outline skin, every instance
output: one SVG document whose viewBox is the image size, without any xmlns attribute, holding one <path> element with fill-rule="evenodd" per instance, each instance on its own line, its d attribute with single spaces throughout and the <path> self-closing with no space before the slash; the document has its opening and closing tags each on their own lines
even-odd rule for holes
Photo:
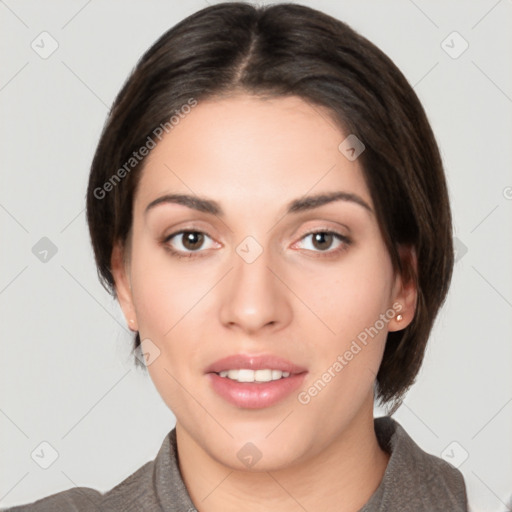
<svg viewBox="0 0 512 512">
<path fill-rule="evenodd" d="M 131 328 L 152 341 L 161 352 L 147 368 L 157 389 L 175 416 L 180 470 L 192 500 L 199 511 L 251 511 L 284 510 L 358 511 L 368 500 L 381 481 L 390 456 L 378 445 L 373 424 L 374 382 L 383 354 L 387 332 L 405 328 L 414 316 L 417 290 L 394 272 L 377 221 L 359 161 L 349 161 L 337 148 L 346 137 L 323 110 L 296 97 L 267 99 L 241 94 L 200 103 L 153 149 L 147 159 L 135 197 L 133 223 L 127 250 L 117 244 L 111 258 L 118 299 Z M 234 353 L 276 354 L 308 369 L 302 390 L 307 390 L 350 347 L 351 341 L 397 301 L 401 305 L 402 322 L 393 319 L 306 405 L 299 403 L 296 392 L 272 407 L 254 410 L 233 406 L 213 391 L 204 372 L 207 365 Z M 350 201 L 336 201 L 308 211 L 284 215 L 288 202 L 313 193 L 343 191 L 359 195 L 373 211 Z M 197 211 L 180 204 L 162 204 L 144 213 L 147 204 L 167 193 L 193 194 L 218 201 L 225 213 L 223 217 Z M 249 265 L 235 250 L 247 236 L 253 236 L 264 252 Z M 249 441 L 262 453 L 261 459 L 249 469 L 238 459 L 237 452 Z M 315 229 L 333 230 L 351 239 L 348 245 L 335 239 L 316 246 L 310 233 Z M 163 238 L 184 229 L 206 232 L 205 241 L 189 245 L 181 234 L 164 244 Z M 182 252 L 200 254 L 194 258 L 177 258 L 164 249 L 167 244 Z"/>
</svg>

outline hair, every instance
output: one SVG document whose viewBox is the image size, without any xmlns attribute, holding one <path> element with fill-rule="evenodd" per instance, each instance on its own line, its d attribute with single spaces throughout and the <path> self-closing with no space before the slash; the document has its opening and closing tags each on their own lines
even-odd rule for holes
<svg viewBox="0 0 512 512">
<path fill-rule="evenodd" d="M 390 255 L 394 271 L 416 284 L 418 295 L 414 319 L 405 329 L 388 333 L 383 357 L 376 379 L 376 396 L 382 404 L 393 401 L 395 410 L 418 374 L 424 355 L 426 344 L 439 309 L 445 300 L 452 274 L 454 261 L 451 215 L 448 194 L 440 153 L 422 105 L 402 73 L 382 51 L 343 22 L 309 7 L 289 3 L 261 6 L 238 2 L 226 2 L 205 8 L 189 16 L 162 35 L 140 59 L 116 97 L 104 127 L 92 162 L 87 193 L 87 218 L 100 282 L 116 298 L 115 284 L 111 270 L 111 255 L 115 243 L 120 242 L 129 250 L 134 197 L 146 158 L 134 157 L 136 150 L 148 144 L 161 126 L 169 131 L 169 119 L 191 102 L 225 97 L 239 92 L 274 98 L 296 96 L 327 111 L 343 133 L 356 135 L 365 145 L 365 151 L 358 157 L 373 201 L 380 230 Z M 400 245 L 414 247 L 417 260 L 417 272 L 411 260 L 399 257 Z M 140 346 L 140 336 L 135 333 L 134 348 Z"/>
</svg>

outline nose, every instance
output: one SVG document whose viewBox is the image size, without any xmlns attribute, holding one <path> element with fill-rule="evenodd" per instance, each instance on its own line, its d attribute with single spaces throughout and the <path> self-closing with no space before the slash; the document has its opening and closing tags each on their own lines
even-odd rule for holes
<svg viewBox="0 0 512 512">
<path fill-rule="evenodd" d="M 223 325 L 232 329 L 238 329 L 248 334 L 254 334 L 263 329 L 274 331 L 281 329 L 290 323 L 292 316 L 290 297 L 291 293 L 285 284 L 287 280 L 280 271 L 276 259 L 271 257 L 270 251 L 264 249 L 254 261 L 241 252 L 233 252 L 233 268 L 227 277 L 221 298 L 220 319 Z"/>
</svg>

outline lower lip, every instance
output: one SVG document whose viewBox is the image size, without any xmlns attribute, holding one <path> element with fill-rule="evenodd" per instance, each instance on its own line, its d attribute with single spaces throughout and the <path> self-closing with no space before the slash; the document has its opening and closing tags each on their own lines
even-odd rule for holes
<svg viewBox="0 0 512 512">
<path fill-rule="evenodd" d="M 213 388 L 220 396 L 232 404 L 240 408 L 257 409 L 269 407 L 279 402 L 299 388 L 303 382 L 305 376 L 307 372 L 291 375 L 288 377 L 273 381 L 267 382 L 241 383 L 226 377 L 221 377 L 215 373 L 208 373 Z"/>
</svg>

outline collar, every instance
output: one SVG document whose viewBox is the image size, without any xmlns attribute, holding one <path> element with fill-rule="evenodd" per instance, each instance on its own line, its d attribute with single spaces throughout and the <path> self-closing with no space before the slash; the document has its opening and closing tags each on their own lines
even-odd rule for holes
<svg viewBox="0 0 512 512">
<path fill-rule="evenodd" d="M 411 510 L 432 512 L 436 511 L 467 512 L 467 501 L 465 484 L 461 473 L 442 459 L 426 453 L 417 445 L 398 422 L 389 416 L 374 419 L 374 427 L 380 447 L 391 455 L 381 483 L 364 506 L 359 512 L 407 512 Z M 179 468 L 176 435 L 175 427 L 166 436 L 154 461 L 148 462 L 127 479 L 106 495 L 114 500 L 121 510 L 138 510 L 174 512 L 192 512 L 196 510 L 186 488 Z"/>
</svg>

